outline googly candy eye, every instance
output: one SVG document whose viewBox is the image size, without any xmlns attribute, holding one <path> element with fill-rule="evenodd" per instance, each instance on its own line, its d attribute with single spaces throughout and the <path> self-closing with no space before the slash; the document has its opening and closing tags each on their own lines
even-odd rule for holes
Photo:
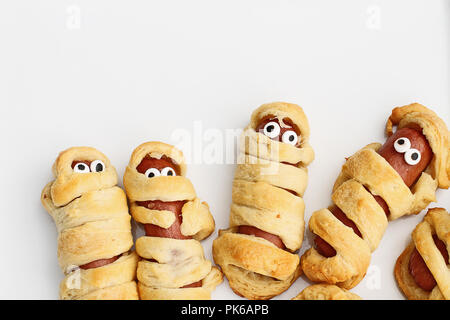
<svg viewBox="0 0 450 320">
<path fill-rule="evenodd" d="M 154 168 L 150 168 L 146 170 L 145 175 L 146 177 L 151 178 L 156 177 L 161 175 L 160 171 L 158 169 Z"/>
<path fill-rule="evenodd" d="M 263 133 L 270 138 L 275 138 L 278 136 L 279 136 L 281 130 L 279 125 L 278 123 L 274 121 L 270 121 L 264 126 Z"/>
<path fill-rule="evenodd" d="M 405 162 L 410 165 L 415 165 L 419 163 L 421 159 L 421 154 L 419 150 L 412 148 L 405 152 L 404 157 Z"/>
<path fill-rule="evenodd" d="M 411 143 L 409 139 L 405 137 L 400 137 L 402 138 L 398 138 L 394 143 L 394 147 L 396 151 L 400 153 L 404 153 L 407 151 L 411 148 Z"/>
<path fill-rule="evenodd" d="M 88 173 L 90 172 L 90 168 L 89 167 L 86 163 L 80 162 L 78 164 L 77 162 L 73 168 L 74 172 L 79 173 Z"/>
<path fill-rule="evenodd" d="M 295 131 L 289 130 L 285 132 L 284 132 L 282 136 L 282 142 L 285 143 L 293 145 L 296 145 L 298 141 L 298 136 Z"/>
<path fill-rule="evenodd" d="M 96 160 L 92 162 L 91 162 L 90 166 L 91 172 L 100 172 L 104 171 L 105 167 L 104 163 L 100 160 Z"/>
<path fill-rule="evenodd" d="M 176 176 L 176 173 L 174 169 L 170 167 L 166 167 L 161 170 L 161 175 L 164 176 Z"/>
</svg>

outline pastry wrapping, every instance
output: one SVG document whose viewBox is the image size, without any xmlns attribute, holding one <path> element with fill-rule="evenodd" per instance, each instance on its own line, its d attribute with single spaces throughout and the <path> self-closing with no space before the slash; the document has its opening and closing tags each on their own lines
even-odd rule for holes
<svg viewBox="0 0 450 320">
<path fill-rule="evenodd" d="M 55 180 L 47 184 L 41 193 L 41 201 L 44 207 L 52 217 L 56 225 L 58 233 L 58 259 L 60 267 L 66 275 L 60 286 L 60 299 L 99 299 L 114 300 L 118 299 L 133 300 L 138 299 L 137 286 L 135 281 L 138 256 L 133 252 L 129 252 L 133 244 L 130 221 L 131 217 L 128 211 L 127 201 L 124 191 L 117 186 L 117 176 L 116 171 L 106 156 L 94 148 L 86 147 L 73 147 L 60 153 L 53 166 L 53 172 Z M 104 259 L 113 261 L 96 267 L 91 264 Z M 77 172 L 74 163 L 78 163 L 86 172 Z M 99 166 L 92 171 L 86 163 L 93 163 Z"/>
<path fill-rule="evenodd" d="M 163 208 L 168 203 L 183 201 L 181 212 L 181 223 L 179 227 L 179 238 L 172 238 L 168 236 L 144 236 L 136 240 L 136 252 L 142 258 L 138 263 L 137 271 L 138 287 L 141 299 L 146 300 L 179 300 L 210 299 L 211 293 L 223 279 L 222 273 L 206 259 L 200 241 L 209 236 L 214 230 L 215 224 L 207 203 L 199 200 L 196 195 L 193 185 L 186 177 L 186 165 L 182 152 L 170 145 L 159 142 L 148 142 L 141 145 L 134 150 L 124 175 L 124 185 L 129 200 L 131 214 L 136 221 L 144 225 L 150 225 L 164 231 L 174 227 L 177 220 L 176 212 Z M 167 175 L 146 175 L 138 171 L 138 167 L 144 159 L 169 159 L 179 172 L 171 176 Z M 141 203 L 156 202 L 160 203 L 159 207 L 149 207 Z M 200 281 L 202 285 L 195 287 L 184 287 Z"/>
<path fill-rule="evenodd" d="M 435 200 L 436 188 L 449 188 L 450 167 L 449 148 L 449 133 L 444 122 L 432 111 L 421 105 L 416 103 L 406 106 L 395 108 L 387 121 L 386 132 L 388 136 L 393 135 L 393 127 L 397 126 L 397 131 L 404 128 L 414 129 L 422 133 L 431 148 L 432 156 L 430 163 L 411 187 L 407 186 L 398 172 L 392 167 L 388 161 L 377 152 L 382 144 L 373 143 L 366 146 L 347 159 L 333 188 L 332 201 L 359 229 L 361 237 L 332 214 L 331 207 L 314 212 L 309 220 L 309 228 L 312 233 L 320 237 L 333 247 L 337 254 L 331 257 L 324 257 L 314 246 L 306 251 L 301 258 L 301 265 L 304 273 L 312 281 L 334 284 L 347 289 L 354 287 L 363 279 L 370 263 L 371 254 L 377 247 L 386 229 L 389 220 L 393 220 L 406 215 L 417 214 Z M 375 198 L 377 196 L 383 199 L 389 210 L 389 217 Z"/>
<path fill-rule="evenodd" d="M 359 296 L 335 285 L 325 284 L 316 284 L 307 287 L 302 291 L 295 297 L 290 300 L 363 300 Z"/>
<path fill-rule="evenodd" d="M 301 247 L 304 234 L 304 204 L 303 197 L 308 181 L 307 168 L 314 158 L 314 153 L 308 141 L 310 132 L 307 119 L 301 108 L 295 104 L 276 102 L 262 105 L 253 112 L 250 122 L 241 135 L 239 146 L 238 164 L 234 176 L 232 192 L 232 202 L 230 212 L 230 228 L 219 231 L 219 237 L 213 241 L 213 257 L 226 276 L 233 291 L 238 295 L 251 299 L 269 299 L 285 291 L 300 276 L 299 256 L 295 253 Z M 243 233 L 239 231 L 241 227 L 257 228 L 259 233 L 263 232 L 278 239 L 279 246 L 263 237 Z M 258 129 L 260 124 L 267 121 L 264 131 Z M 285 131 L 281 139 L 281 130 Z"/>
<path fill-rule="evenodd" d="M 448 257 L 450 250 L 450 213 L 442 208 L 433 208 L 429 209 L 422 222 L 418 224 L 412 233 L 412 240 L 397 260 L 394 271 L 395 277 L 400 288 L 408 299 L 413 300 L 450 300 L 450 267 Z M 418 285 L 411 273 L 410 267 L 411 255 L 416 248 L 434 279 L 437 284 L 430 290 L 425 290 Z M 447 252 L 447 262 L 437 247 L 432 236 L 437 236 L 443 243 Z"/>
</svg>

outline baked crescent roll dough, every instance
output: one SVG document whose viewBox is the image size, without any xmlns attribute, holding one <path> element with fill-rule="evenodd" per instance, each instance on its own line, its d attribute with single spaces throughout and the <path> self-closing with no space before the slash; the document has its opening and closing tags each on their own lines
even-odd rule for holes
<svg viewBox="0 0 450 320">
<path fill-rule="evenodd" d="M 314 158 L 314 153 L 309 143 L 309 126 L 303 110 L 297 105 L 281 102 L 263 104 L 252 113 L 250 123 L 241 135 L 238 162 L 233 183 L 230 217 L 230 228 L 219 231 L 219 236 L 213 243 L 213 258 L 225 274 L 233 291 L 237 294 L 250 299 L 269 299 L 285 291 L 300 276 L 299 257 L 295 252 L 301 247 L 304 233 L 304 203 L 302 197 L 307 185 L 307 166 Z M 300 131 L 300 145 L 296 146 L 274 140 L 256 130 L 260 122 L 267 117 L 276 118 L 283 124 L 283 119 L 289 119 Z M 287 250 L 281 249 L 269 241 L 261 237 L 238 233 L 239 226 L 252 226 L 279 237 Z"/>
<path fill-rule="evenodd" d="M 449 261 L 445 261 L 441 253 L 433 241 L 433 235 L 436 235 L 446 246 L 447 251 L 450 253 L 450 215 L 444 208 L 433 208 L 429 209 L 422 222 L 417 225 L 412 234 L 412 241 L 399 257 L 397 260 L 394 271 L 395 277 L 400 288 L 408 299 L 413 300 L 450 300 L 450 268 Z M 409 270 L 409 264 L 412 252 L 417 249 L 434 278 L 437 284 L 431 291 L 426 291 L 419 287 L 412 276 Z"/>
<path fill-rule="evenodd" d="M 212 266 L 210 261 L 205 259 L 203 249 L 199 241 L 209 236 L 214 230 L 215 224 L 206 202 L 202 202 L 197 198 L 193 185 L 185 176 L 186 172 L 185 160 L 181 151 L 170 145 L 159 142 L 148 142 L 141 145 L 134 150 L 124 175 L 124 185 L 129 201 L 132 215 L 137 222 L 144 224 L 151 224 L 166 229 L 172 225 L 176 218 L 174 212 L 167 210 L 151 210 L 146 207 L 138 205 L 137 201 L 186 201 L 181 210 L 182 222 L 180 226 L 181 234 L 193 238 L 184 240 L 161 237 L 143 236 L 136 241 L 136 252 L 142 259 L 137 266 L 138 289 L 142 300 L 181 300 L 210 299 L 211 293 L 224 279 L 218 268 Z M 142 160 L 148 156 L 158 159 L 164 156 L 169 158 L 179 167 L 180 175 L 174 176 L 160 176 L 149 178 L 136 170 Z M 182 287 L 199 281 L 203 281 L 201 287 L 182 288 Z"/>
<path fill-rule="evenodd" d="M 449 167 L 449 133 L 444 122 L 426 107 L 415 104 L 394 108 L 386 126 L 387 135 L 392 135 L 392 126 L 396 124 L 397 128 L 409 127 L 421 130 L 428 141 L 433 153 L 432 161 L 414 185 L 409 189 L 400 176 L 382 156 L 376 152 L 382 146 L 377 143 L 370 144 L 358 151 L 345 162 L 333 188 L 332 200 L 357 227 L 362 234 L 362 238 L 341 222 L 327 208 L 312 213 L 309 224 L 310 231 L 319 236 L 331 245 L 336 251 L 336 255 L 328 258 L 321 255 L 314 247 L 306 251 L 301 258 L 302 270 L 311 281 L 330 283 L 348 289 L 352 288 L 362 280 L 370 263 L 371 253 L 377 248 L 389 222 L 384 212 L 372 195 L 377 195 L 383 198 L 390 210 L 389 221 L 403 216 L 418 213 L 435 200 L 436 188 L 448 188 Z"/>
<path fill-rule="evenodd" d="M 323 284 L 316 284 L 307 287 L 302 291 L 295 297 L 290 300 L 361 300 L 361 298 L 357 295 L 339 287 L 335 285 Z"/>
<path fill-rule="evenodd" d="M 73 147 L 60 153 L 53 166 L 55 180 L 46 185 L 41 194 L 41 201 L 44 207 L 54 220 L 58 231 L 58 260 L 61 268 L 66 276 L 60 287 L 60 299 L 138 299 L 137 286 L 135 280 L 138 257 L 134 252 L 128 252 L 133 245 L 133 241 L 126 197 L 124 191 L 117 186 L 117 174 L 107 157 L 96 149 L 88 147 Z M 76 172 L 72 169 L 72 162 L 77 161 L 91 161 L 99 160 L 104 163 L 103 171 L 82 173 Z M 115 258 L 120 257 L 111 263 L 98 267 L 87 269 L 78 267 L 97 260 Z"/>
</svg>

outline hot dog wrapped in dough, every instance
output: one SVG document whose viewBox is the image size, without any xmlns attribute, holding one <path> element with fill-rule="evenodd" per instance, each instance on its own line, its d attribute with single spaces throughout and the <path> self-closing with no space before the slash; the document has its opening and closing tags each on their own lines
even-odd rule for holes
<svg viewBox="0 0 450 320">
<path fill-rule="evenodd" d="M 136 221 L 144 225 L 146 235 L 136 240 L 136 250 L 141 259 L 137 269 L 138 287 L 141 299 L 146 300 L 183 300 L 210 299 L 211 293 L 223 279 L 222 273 L 206 259 L 200 241 L 208 237 L 214 230 L 215 224 L 207 203 L 199 200 L 192 184 L 186 177 L 186 165 L 182 152 L 170 145 L 159 142 L 149 142 L 141 145 L 134 150 L 124 175 L 124 184 L 130 203 L 130 208 L 132 215 Z"/>
<path fill-rule="evenodd" d="M 294 104 L 278 102 L 262 105 L 254 111 L 249 124 L 241 136 L 239 157 L 233 183 L 230 217 L 230 228 L 219 231 L 219 237 L 213 241 L 213 256 L 215 261 L 221 268 L 226 276 L 233 291 L 238 295 L 251 299 L 269 299 L 288 289 L 301 273 L 299 265 L 299 257 L 295 252 L 301 247 L 304 233 L 304 202 L 302 198 L 307 185 L 307 166 L 314 158 L 314 153 L 308 142 L 309 136 L 309 127 L 307 119 L 301 108 Z"/>
<path fill-rule="evenodd" d="M 332 196 L 333 206 L 314 212 L 309 220 L 309 229 L 314 235 L 315 246 L 305 252 L 301 259 L 301 265 L 304 273 L 310 280 L 332 284 L 348 289 L 358 284 L 363 278 L 370 263 L 371 253 L 377 248 L 389 221 L 406 215 L 417 214 L 435 200 L 436 188 L 449 188 L 450 165 L 449 158 L 449 133 L 445 124 L 434 112 L 419 104 L 415 103 L 410 105 L 394 108 L 387 122 L 386 132 L 389 137 L 384 145 L 373 143 L 363 148 L 347 159 L 334 186 Z"/>
<path fill-rule="evenodd" d="M 42 192 L 41 199 L 43 205 L 54 220 L 58 231 L 58 258 L 60 266 L 66 276 L 60 287 L 60 299 L 68 299 L 137 300 L 138 296 L 135 278 L 138 258 L 135 252 L 128 252 L 133 244 L 130 221 L 131 217 L 128 211 L 127 201 L 124 191 L 117 186 L 117 176 L 116 171 L 104 154 L 93 148 L 87 147 L 74 147 L 60 153 L 53 166 L 53 172 L 55 180 L 46 185 Z"/>
<path fill-rule="evenodd" d="M 413 300 L 450 300 L 450 263 L 449 259 L 450 247 L 450 215 L 444 208 L 434 208 L 429 210 L 425 216 L 423 221 L 417 225 L 412 234 L 412 241 L 400 256 L 396 263 L 394 272 L 398 285 L 408 299 Z"/>
</svg>

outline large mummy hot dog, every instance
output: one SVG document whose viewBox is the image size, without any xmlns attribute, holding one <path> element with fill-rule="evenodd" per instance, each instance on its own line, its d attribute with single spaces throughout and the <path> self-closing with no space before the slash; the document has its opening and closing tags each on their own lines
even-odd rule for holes
<svg viewBox="0 0 450 320">
<path fill-rule="evenodd" d="M 425 208 L 430 202 L 435 201 L 435 192 L 437 188 L 448 188 L 450 173 L 449 144 L 449 135 L 446 125 L 434 112 L 419 104 L 413 104 L 394 109 L 386 125 L 386 132 L 389 137 L 384 145 L 370 144 L 348 158 L 334 186 L 332 197 L 334 204 L 328 208 L 314 212 L 309 222 L 309 228 L 314 235 L 315 246 L 304 253 L 301 259 L 301 267 L 310 280 L 335 284 L 348 289 L 359 283 L 364 276 L 369 265 L 372 251 L 376 249 L 383 235 L 389 220 L 393 220 L 405 215 L 416 214 Z M 393 126 L 397 126 L 397 131 L 393 134 Z"/>
<path fill-rule="evenodd" d="M 58 231 L 58 257 L 59 263 L 66 276 L 60 286 L 60 299 L 105 299 L 109 300 L 124 299 L 138 299 L 137 288 L 135 279 L 138 256 L 134 253 L 127 252 L 133 245 L 130 221 L 131 217 L 128 212 L 127 200 L 124 191 L 117 186 L 117 175 L 115 169 L 105 155 L 93 148 L 85 147 L 74 147 L 60 153 L 53 166 L 53 173 L 56 179 L 45 186 L 42 192 L 41 198 L 42 204 L 55 221 Z"/>
<path fill-rule="evenodd" d="M 300 276 L 299 257 L 295 252 L 301 247 L 304 233 L 304 203 L 302 197 L 307 185 L 307 165 L 314 159 L 314 153 L 308 142 L 309 128 L 306 117 L 299 106 L 287 103 L 278 102 L 263 105 L 253 112 L 250 123 L 241 136 L 239 163 L 236 169 L 233 185 L 229 229 L 219 231 L 219 236 L 213 243 L 213 256 L 215 261 L 223 270 L 234 292 L 249 299 L 269 299 L 287 289 Z"/>
<path fill-rule="evenodd" d="M 137 273 L 139 294 L 142 300 L 177 300 L 210 299 L 211 292 L 223 279 L 222 274 L 217 267 L 212 267 L 211 262 L 205 259 L 202 246 L 199 241 L 209 236 L 214 230 L 215 224 L 206 202 L 202 202 L 197 198 L 192 183 L 185 177 L 186 171 L 186 165 L 182 152 L 170 145 L 159 142 L 149 142 L 141 145 L 134 150 L 124 175 L 124 184 L 130 203 L 130 209 L 135 221 L 144 224 L 146 236 L 139 238 L 136 242 L 136 251 L 142 259 L 138 264 Z"/>
<path fill-rule="evenodd" d="M 417 225 L 412 234 L 412 241 L 398 259 L 395 268 L 395 276 L 400 287 L 408 299 L 415 300 L 450 300 L 450 263 L 449 259 L 450 247 L 450 215 L 444 208 L 434 208 L 429 210 L 424 218 L 424 221 Z"/>
</svg>

